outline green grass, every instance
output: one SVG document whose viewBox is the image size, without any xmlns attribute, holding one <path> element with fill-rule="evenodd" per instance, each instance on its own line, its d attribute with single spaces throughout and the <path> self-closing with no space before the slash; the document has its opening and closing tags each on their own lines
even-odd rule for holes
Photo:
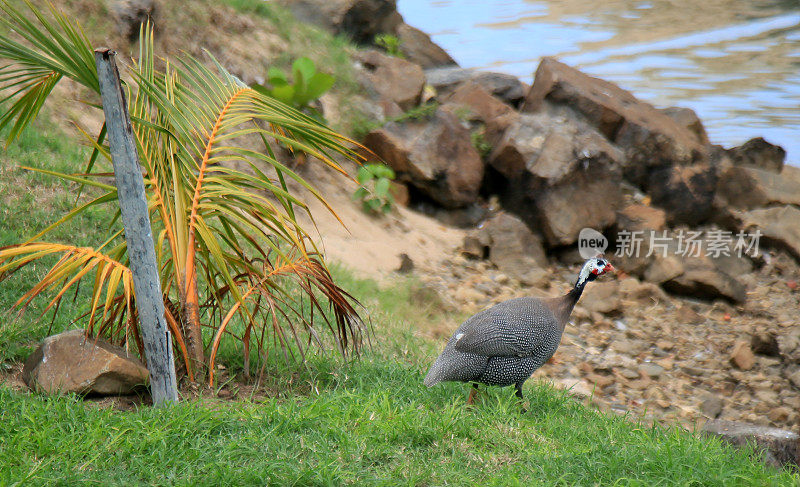
<svg viewBox="0 0 800 487">
<path fill-rule="evenodd" d="M 23 242 L 45 228 L 74 207 L 77 185 L 50 176 L 22 169 L 26 166 L 70 173 L 83 172 L 89 153 L 88 149 L 77 145 L 43 117 L 6 149 L 0 149 L 0 220 L 0 247 Z M 54 321 L 50 314 L 43 320 L 40 315 L 49 302 L 46 296 L 36 299 L 24 314 L 19 315 L 10 308 L 24 293 L 35 285 L 49 266 L 55 263 L 56 258 L 49 258 L 28 266 L 7 280 L 0 282 L 0 361 L 19 360 L 27 355 L 38 340 L 50 332 L 57 332 L 74 327 L 72 320 L 81 314 L 86 307 L 89 286 L 83 286 L 76 300 L 66 299 Z M 106 235 L 112 218 L 101 208 L 91 208 L 84 213 L 44 237 L 49 241 L 87 245 L 97 245 Z"/>
</svg>

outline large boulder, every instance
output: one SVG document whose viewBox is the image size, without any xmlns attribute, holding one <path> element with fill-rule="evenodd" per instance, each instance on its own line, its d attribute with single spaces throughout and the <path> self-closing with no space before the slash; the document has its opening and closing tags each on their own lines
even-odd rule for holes
<svg viewBox="0 0 800 487">
<path fill-rule="evenodd" d="M 489 158 L 491 166 L 507 179 L 510 186 L 515 186 L 524 199 L 535 205 L 537 222 L 551 247 L 575 242 L 581 229 L 588 227 L 600 230 L 614 224 L 616 211 L 620 205 L 619 168 L 623 158 L 621 151 L 610 143 L 598 132 L 564 111 L 554 113 L 544 112 L 515 116 L 508 125 Z"/>
<path fill-rule="evenodd" d="M 710 420 L 702 427 L 702 432 L 707 435 L 717 437 L 728 443 L 740 448 L 749 445 L 753 445 L 763 454 L 763 459 L 767 464 L 779 468 L 789 465 L 796 466 L 800 460 L 798 447 L 800 446 L 800 435 L 790 431 L 740 422 L 720 420 Z"/>
<path fill-rule="evenodd" d="M 741 165 L 751 166 L 778 173 L 780 173 L 784 165 L 786 151 L 781 147 L 770 143 L 760 137 L 749 140 L 742 145 L 728 150 L 727 154 L 731 159 L 734 164 Z"/>
<path fill-rule="evenodd" d="M 419 105 L 425 84 L 425 77 L 421 67 L 406 60 L 384 54 L 373 49 L 356 52 L 354 58 L 360 63 L 361 71 L 360 81 L 368 90 L 376 92 L 379 96 L 397 104 L 403 110 L 408 110 Z"/>
<path fill-rule="evenodd" d="M 742 222 L 741 227 L 751 235 L 758 231 L 761 236 L 761 240 L 778 247 L 783 248 L 790 252 L 795 258 L 800 260 L 800 209 L 794 206 L 788 205 L 783 206 L 752 210 L 741 215 Z"/>
<path fill-rule="evenodd" d="M 717 193 L 730 206 L 741 209 L 751 209 L 771 205 L 795 205 L 800 206 L 800 168 L 789 166 L 784 167 L 780 173 L 755 167 L 747 166 L 730 165 L 721 171 L 717 187 Z"/>
<path fill-rule="evenodd" d="M 408 183 L 435 201 L 447 208 L 455 208 L 467 206 L 476 200 L 483 176 L 484 166 L 480 156 L 472 144 L 469 132 L 452 112 L 440 107 L 431 117 L 401 122 L 389 122 L 381 128 L 370 132 L 364 140 L 364 145 L 389 165 L 396 173 L 399 181 Z"/>
<path fill-rule="evenodd" d="M 428 84 L 435 88 L 440 96 L 450 93 L 460 84 L 467 81 L 472 81 L 480 85 L 494 96 L 515 107 L 524 98 L 524 90 L 522 82 L 515 76 L 507 74 L 455 67 L 440 67 L 442 68 L 427 69 L 425 73 Z"/>
<path fill-rule="evenodd" d="M 650 236 L 652 232 L 662 232 L 666 226 L 666 213 L 661 209 L 639 204 L 631 204 L 617 212 L 615 228 L 615 243 L 616 250 L 614 258 L 614 266 L 630 274 L 642 276 L 645 270 L 652 260 L 648 255 L 650 247 Z"/>
<path fill-rule="evenodd" d="M 674 224 L 683 224 L 694 226 L 708 220 L 714 212 L 713 204 L 715 196 L 717 180 L 717 171 L 715 166 L 708 164 L 699 164 L 692 166 L 665 166 L 652 169 L 648 177 L 648 188 L 653 204 L 662 208 L 666 211 L 669 223 Z"/>
<path fill-rule="evenodd" d="M 50 394 L 63 393 L 110 395 L 127 394 L 148 383 L 149 373 L 142 363 L 123 349 L 100 339 L 87 338 L 83 330 L 72 330 L 46 338 L 25 362 L 22 375 L 24 382 L 32 389 Z"/>
<path fill-rule="evenodd" d="M 281 4 L 287 5 L 298 20 L 320 26 L 335 34 L 343 34 L 352 38 L 357 44 L 371 44 L 377 34 L 386 33 L 394 33 L 403 20 L 396 7 L 396 0 L 281 0 Z"/>
<path fill-rule="evenodd" d="M 654 168 L 677 165 L 689 165 L 707 159 L 707 149 L 697 141 L 696 135 L 669 116 L 610 82 L 589 76 L 552 58 L 547 57 L 542 60 L 537 69 L 533 85 L 527 94 L 521 110 L 528 112 L 540 111 L 546 102 L 570 107 L 584 116 L 588 122 L 607 138 L 625 151 L 625 177 L 637 185 L 646 186 L 648 182 L 647 177 Z"/>
<path fill-rule="evenodd" d="M 396 34 L 400 42 L 400 50 L 405 55 L 408 60 L 421 66 L 425 69 L 444 66 L 453 66 L 457 64 L 450 55 L 439 46 L 432 41 L 429 35 L 414 27 L 401 23 L 396 30 Z"/>
</svg>

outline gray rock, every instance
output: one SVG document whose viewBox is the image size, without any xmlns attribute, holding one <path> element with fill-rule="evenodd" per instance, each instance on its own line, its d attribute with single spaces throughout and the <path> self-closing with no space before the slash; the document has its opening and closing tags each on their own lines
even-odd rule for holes
<svg viewBox="0 0 800 487">
<path fill-rule="evenodd" d="M 800 168 L 787 166 L 779 173 L 769 170 L 745 166 L 728 166 L 721 173 L 717 185 L 717 193 L 731 206 L 742 209 L 751 209 L 771 205 L 793 205 L 800 206 Z"/>
<path fill-rule="evenodd" d="M 715 420 L 707 421 L 702 430 L 704 434 L 717 437 L 737 447 L 743 447 L 748 444 L 752 444 L 762 452 L 765 463 L 780 468 L 786 465 L 798 465 L 798 444 L 800 440 L 800 436 L 790 431 L 733 421 Z"/>
<path fill-rule="evenodd" d="M 698 143 L 705 146 L 709 144 L 707 133 L 700 119 L 693 109 L 681 107 L 668 107 L 670 108 L 661 109 L 660 111 L 674 120 L 674 121 L 694 134 Z"/>
<path fill-rule="evenodd" d="M 445 95 L 451 92 L 460 84 L 466 81 L 472 81 L 482 86 L 494 96 L 513 106 L 517 105 L 524 96 L 522 82 L 513 75 L 455 67 L 443 67 L 441 68 L 427 69 L 425 73 L 428 83 L 435 88 L 440 95 Z"/>
<path fill-rule="evenodd" d="M 727 151 L 727 155 L 730 157 L 734 164 L 751 166 L 778 173 L 783 169 L 786 153 L 782 147 L 771 144 L 760 137 L 758 138 L 750 139 L 741 146 L 733 148 Z"/>
<path fill-rule="evenodd" d="M 546 275 L 543 268 L 547 266 L 547 259 L 539 236 L 533 232 L 522 220 L 508 213 L 500 212 L 487 221 L 481 230 L 483 242 L 487 242 L 489 260 L 502 272 L 526 285 L 533 285 L 541 281 Z"/>
<path fill-rule="evenodd" d="M 722 411 L 724 402 L 722 398 L 718 395 L 712 394 L 706 394 L 704 399 L 700 406 L 700 410 L 702 414 L 709 418 L 714 419 L 718 417 Z"/>
<path fill-rule="evenodd" d="M 789 251 L 796 259 L 800 259 L 800 209 L 794 206 L 784 206 L 753 210 L 742 214 L 742 228 L 746 229 L 751 232 L 757 229 L 763 234 L 762 241 L 766 242 Z"/>
<path fill-rule="evenodd" d="M 354 57 L 361 64 L 362 70 L 361 83 L 378 94 L 382 97 L 395 103 L 403 110 L 408 110 L 420 104 L 425 82 L 424 74 L 421 67 L 415 64 L 400 58 L 385 55 L 378 51 L 372 49 L 357 52 Z"/>
<path fill-rule="evenodd" d="M 32 389 L 50 394 L 67 393 L 109 395 L 128 394 L 136 388 L 147 384 L 149 377 L 148 371 L 138 359 L 130 355 L 122 348 L 111 344 L 101 339 L 87 338 L 83 330 L 72 330 L 56 335 L 47 337 L 25 362 L 22 375 L 24 382 Z"/>
<path fill-rule="evenodd" d="M 320 26 L 335 34 L 345 34 L 360 44 L 371 44 L 377 34 L 386 33 L 395 33 L 399 25 L 403 22 L 402 17 L 396 9 L 396 0 L 281 0 L 281 4 L 287 5 L 298 20 Z"/>
<path fill-rule="evenodd" d="M 547 57 L 542 59 L 537 69 L 533 85 L 527 94 L 521 110 L 532 112 L 540 111 L 545 103 L 568 106 L 580 113 L 588 122 L 607 138 L 626 152 L 624 172 L 627 179 L 638 185 L 648 185 L 647 177 L 655 168 L 679 165 L 692 165 L 708 158 L 707 149 L 697 141 L 695 134 L 649 104 L 643 102 L 613 83 L 591 77 L 552 58 Z"/>
<path fill-rule="evenodd" d="M 778 342 L 777 337 L 774 333 L 767 331 L 758 331 L 753 334 L 751 340 L 751 349 L 757 354 L 775 357 L 780 357 L 780 348 Z"/>
<path fill-rule="evenodd" d="M 647 188 L 652 198 L 653 204 L 664 209 L 671 224 L 685 224 L 691 226 L 695 226 L 709 219 L 715 210 L 713 206 L 717 183 L 717 176 L 716 167 L 708 164 L 698 164 L 691 166 L 670 166 L 658 168 L 651 170 L 648 176 Z"/>
<path fill-rule="evenodd" d="M 663 367 L 660 366 L 654 363 L 645 363 L 639 366 L 639 370 L 650 377 L 656 379 L 662 375 L 664 371 Z"/>
<path fill-rule="evenodd" d="M 412 62 L 421 66 L 426 69 L 437 67 L 458 65 L 449 54 L 431 40 L 430 36 L 422 31 L 403 22 L 397 26 L 396 34 L 400 42 L 400 49 L 407 59 Z"/>
</svg>

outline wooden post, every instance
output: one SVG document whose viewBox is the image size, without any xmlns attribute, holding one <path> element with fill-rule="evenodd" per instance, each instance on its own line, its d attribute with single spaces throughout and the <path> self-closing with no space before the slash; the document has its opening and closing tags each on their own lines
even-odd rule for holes
<svg viewBox="0 0 800 487">
<path fill-rule="evenodd" d="M 150 221 L 142 174 L 124 93 L 122 89 L 115 59 L 115 52 L 106 48 L 95 49 L 95 57 L 118 195 L 133 280 L 136 303 L 150 379 L 151 392 L 155 406 L 178 401 L 175 370 L 170 335 L 166 321 Z"/>
</svg>

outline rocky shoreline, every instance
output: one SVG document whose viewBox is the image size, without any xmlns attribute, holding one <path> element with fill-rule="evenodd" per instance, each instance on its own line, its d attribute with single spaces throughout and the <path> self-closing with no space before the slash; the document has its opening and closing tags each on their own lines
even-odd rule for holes
<svg viewBox="0 0 800 487">
<path fill-rule="evenodd" d="M 732 149 L 710 144 L 701 120 L 689 108 L 656 108 L 613 84 L 587 75 L 552 58 L 542 59 L 530 87 L 513 76 L 460 68 L 421 32 L 411 42 L 393 1 L 351 1 L 329 5 L 315 0 L 285 1 L 298 16 L 315 21 L 303 12 L 331 9 L 318 24 L 368 45 L 376 33 L 397 34 L 405 60 L 368 47 L 356 56 L 363 86 L 375 115 L 386 122 L 367 133 L 363 144 L 398 173 L 397 192 L 407 204 L 470 231 L 459 251 L 432 268 L 416 267 L 420 279 L 455 309 L 472 311 L 521 294 L 563 292 L 571 282 L 580 230 L 592 227 L 608 239 L 607 255 L 621 271 L 619 280 L 592 287 L 575 310 L 574 321 L 554 359 L 538 374 L 607 409 L 690 425 L 716 418 L 795 429 L 800 419 L 800 297 L 798 291 L 800 248 L 800 168 L 784 166 L 785 150 L 758 138 Z M 639 234 L 638 253 L 629 244 Z M 449 330 L 430 332 L 443 337 Z"/>
</svg>

